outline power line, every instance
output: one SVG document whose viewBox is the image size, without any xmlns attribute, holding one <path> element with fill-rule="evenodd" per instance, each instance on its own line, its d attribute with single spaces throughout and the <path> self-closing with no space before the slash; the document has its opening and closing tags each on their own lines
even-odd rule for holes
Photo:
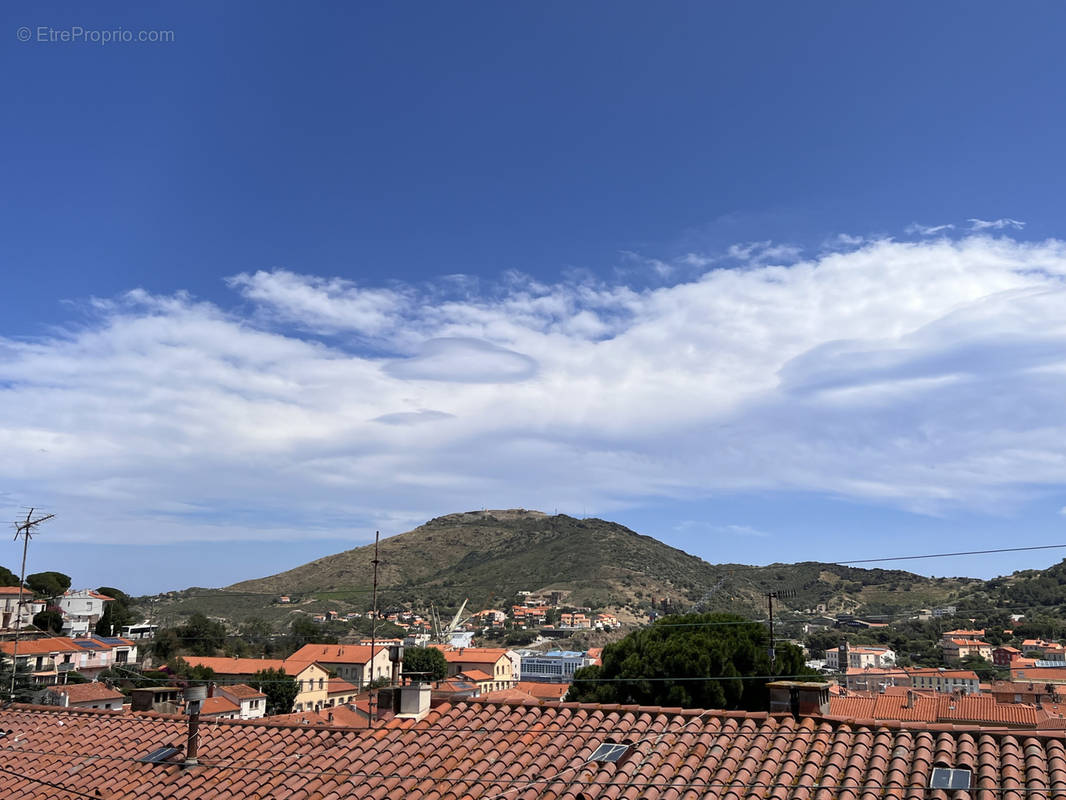
<svg viewBox="0 0 1066 800">
<path fill-rule="evenodd" d="M 0 766 L 0 772 L 15 776 L 28 781 L 64 791 L 78 797 L 90 798 L 92 800 L 100 800 L 100 795 L 96 794 L 90 794 L 63 785 L 39 778 L 34 777 Z M 10 750 L 12 748 L 0 748 Z"/>
</svg>

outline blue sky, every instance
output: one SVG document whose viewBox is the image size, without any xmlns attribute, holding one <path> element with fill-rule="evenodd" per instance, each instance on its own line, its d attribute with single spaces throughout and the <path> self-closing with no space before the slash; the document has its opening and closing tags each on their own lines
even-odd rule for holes
<svg viewBox="0 0 1066 800">
<path fill-rule="evenodd" d="M 1059 41 L 1066 11 L 1056 3 L 739 4 L 677 3 L 168 4 L 141 2 L 90 8 L 81 3 L 7 3 L 0 59 L 7 123 L 0 130 L 0 255 L 7 303 L 0 324 L 0 500 L 13 518 L 24 505 L 41 504 L 59 516 L 34 544 L 30 569 L 63 568 L 82 585 L 109 583 L 139 591 L 219 584 L 278 570 L 454 510 L 519 506 L 609 517 L 714 561 L 822 560 L 1063 541 L 1066 467 L 1062 459 L 1066 265 L 1062 209 L 1066 68 Z M 1051 563 L 1055 553 L 907 565 L 930 573 L 985 575 Z M 84 39 L 164 30 L 167 42 L 60 41 L 73 28 Z"/>
</svg>

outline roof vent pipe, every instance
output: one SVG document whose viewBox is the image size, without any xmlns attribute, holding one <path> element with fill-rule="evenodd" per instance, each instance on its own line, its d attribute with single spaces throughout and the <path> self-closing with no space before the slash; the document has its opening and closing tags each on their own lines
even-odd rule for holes
<svg viewBox="0 0 1066 800">
<path fill-rule="evenodd" d="M 198 765 L 198 732 L 200 711 L 202 702 L 207 696 L 207 688 L 203 686 L 189 686 L 184 691 L 189 717 L 189 721 L 186 752 L 186 756 L 182 767 L 190 767 Z"/>
</svg>

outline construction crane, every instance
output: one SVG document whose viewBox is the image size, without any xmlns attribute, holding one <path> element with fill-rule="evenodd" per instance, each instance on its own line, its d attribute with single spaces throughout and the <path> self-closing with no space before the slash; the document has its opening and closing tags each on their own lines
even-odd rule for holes
<svg viewBox="0 0 1066 800">
<path fill-rule="evenodd" d="M 468 598 L 463 601 L 454 617 L 448 625 L 443 626 L 435 608 L 435 606 L 431 606 L 431 614 L 433 629 L 433 642 L 440 644 L 447 644 L 453 633 L 467 620 L 462 618 L 462 615 L 468 602 Z"/>
</svg>

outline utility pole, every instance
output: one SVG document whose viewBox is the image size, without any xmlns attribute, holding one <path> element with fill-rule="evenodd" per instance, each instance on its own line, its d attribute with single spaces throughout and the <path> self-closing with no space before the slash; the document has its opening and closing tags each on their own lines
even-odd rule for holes
<svg viewBox="0 0 1066 800">
<path fill-rule="evenodd" d="M 768 654 L 771 670 L 773 669 L 776 659 L 774 631 L 773 599 L 781 599 L 794 596 L 796 591 L 792 590 L 780 591 L 772 590 L 765 593 L 768 602 L 769 620 L 769 643 Z"/>
<path fill-rule="evenodd" d="M 777 591 L 768 591 L 765 595 L 768 601 L 769 621 L 769 644 L 768 653 L 771 670 L 771 672 L 775 664 L 776 656 L 775 651 L 773 605 L 773 601 L 777 596 Z"/>
<path fill-rule="evenodd" d="M 374 666 L 376 643 L 376 635 L 378 615 L 377 597 L 379 557 L 379 539 L 380 531 L 375 532 L 375 547 L 373 563 L 372 615 L 372 630 L 370 664 L 370 682 L 368 707 L 370 712 L 369 727 L 373 727 L 376 708 L 376 694 L 373 686 L 374 676 Z"/>
<path fill-rule="evenodd" d="M 24 586 L 28 546 L 34 528 L 44 522 L 53 518 L 55 514 L 49 514 L 35 518 L 33 516 L 35 509 L 30 507 L 24 521 L 13 523 L 16 529 L 15 540 L 21 535 L 24 539 L 17 608 L 15 621 L 16 625 L 12 657 L 10 689 L 9 699 L 13 701 L 15 694 L 15 689 L 17 670 L 17 657 L 22 621 Z"/>
</svg>

